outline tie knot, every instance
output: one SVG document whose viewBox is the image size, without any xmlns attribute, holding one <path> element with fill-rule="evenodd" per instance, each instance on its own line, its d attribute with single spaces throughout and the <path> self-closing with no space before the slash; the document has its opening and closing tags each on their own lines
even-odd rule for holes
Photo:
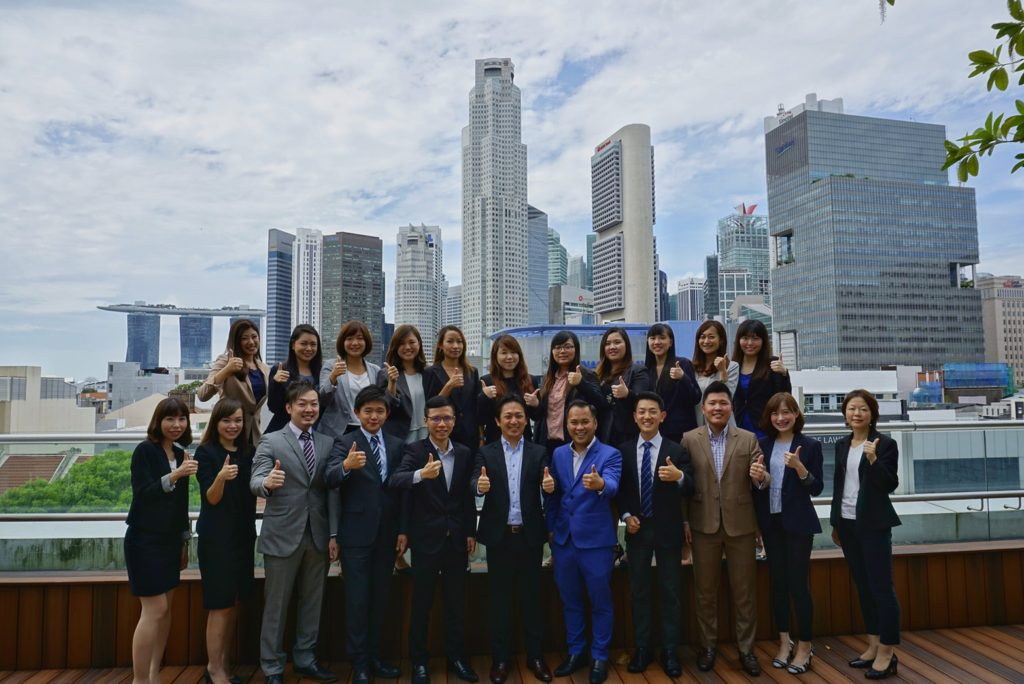
<svg viewBox="0 0 1024 684">
<path fill-rule="evenodd" d="M 307 431 L 303 431 L 300 435 L 300 439 L 304 441 L 307 441 L 311 439 L 311 434 Z"/>
<path fill-rule="evenodd" d="M 642 446 L 646 449 L 650 449 L 653 447 L 653 443 L 649 441 L 645 441 Z"/>
<path fill-rule="evenodd" d="M 376 445 L 379 443 L 379 439 L 377 435 L 373 435 L 372 437 L 371 435 L 371 443 L 372 445 Z"/>
</svg>

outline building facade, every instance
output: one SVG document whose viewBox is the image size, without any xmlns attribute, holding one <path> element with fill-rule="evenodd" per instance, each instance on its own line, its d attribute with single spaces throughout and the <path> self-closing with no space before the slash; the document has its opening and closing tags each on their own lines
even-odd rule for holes
<svg viewBox="0 0 1024 684">
<path fill-rule="evenodd" d="M 718 257 L 717 255 L 707 255 L 705 259 L 705 280 L 703 289 L 704 315 L 706 319 L 712 319 L 721 318 L 718 308 L 719 304 L 719 280 Z"/>
<path fill-rule="evenodd" d="M 212 357 L 212 318 L 207 316 L 180 316 L 179 321 L 180 355 L 180 367 L 185 368 L 200 368 L 209 365 Z"/>
<path fill-rule="evenodd" d="M 582 289 L 586 289 L 586 267 L 583 255 L 574 255 L 569 257 L 568 262 L 567 284 L 572 287 Z"/>
<path fill-rule="evenodd" d="M 704 293 L 705 279 L 698 277 L 688 277 L 678 280 L 678 309 L 675 314 L 679 320 L 704 320 Z"/>
<path fill-rule="evenodd" d="M 996 276 L 980 273 L 976 285 L 981 295 L 985 346 L 985 361 L 989 363 L 1007 363 L 1013 371 L 1015 383 L 1018 388 L 1024 385 L 1024 280 L 1020 275 Z"/>
<path fill-rule="evenodd" d="M 592 325 L 598 323 L 594 307 L 593 293 L 585 289 L 564 285 L 555 285 L 550 288 L 550 324 L 558 325 L 562 324 L 571 325 Z"/>
<path fill-rule="evenodd" d="M 382 264 L 383 256 L 383 243 L 379 237 L 345 232 L 341 232 L 323 237 L 322 267 L 321 322 L 320 330 L 328 357 L 341 326 L 350 319 L 365 322 L 373 339 L 373 349 L 367 357 L 370 361 L 380 364 L 383 358 L 381 343 L 383 337 L 385 282 Z"/>
<path fill-rule="evenodd" d="M 568 283 L 568 253 L 564 246 L 561 244 L 560 235 L 555 229 L 548 228 L 548 286 L 562 285 Z"/>
<path fill-rule="evenodd" d="M 262 338 L 262 351 L 271 363 L 287 358 L 289 340 L 292 327 L 291 323 L 293 251 L 295 236 L 282 230 L 271 229 L 268 233 L 267 287 L 267 321 Z"/>
<path fill-rule="evenodd" d="M 436 226 L 414 225 L 399 227 L 397 239 L 395 295 L 395 320 L 398 325 L 409 324 L 416 326 L 422 335 L 424 351 L 428 359 L 432 358 L 434 341 L 442 323 L 442 302 L 446 301 L 443 271 L 443 250 L 440 227 Z"/>
<path fill-rule="evenodd" d="M 293 250 L 291 314 L 291 329 L 301 323 L 312 325 L 318 330 L 322 330 L 322 266 L 323 236 L 320 230 L 299 228 L 296 232 Z"/>
<path fill-rule="evenodd" d="M 446 326 L 450 325 L 462 328 L 462 285 L 447 286 L 444 306 L 442 324 Z"/>
<path fill-rule="evenodd" d="M 527 151 L 521 140 L 521 92 L 514 82 L 514 65 L 509 58 L 476 59 L 475 84 L 469 95 L 469 124 L 462 130 L 462 210 L 463 220 L 462 251 L 463 325 L 469 355 L 480 356 L 489 333 L 507 327 L 525 325 L 528 315 Z"/>
<path fill-rule="evenodd" d="M 127 343 L 126 362 L 137 362 L 144 368 L 159 368 L 161 318 L 158 314 L 148 313 L 128 313 L 127 318 Z"/>
<path fill-rule="evenodd" d="M 769 230 L 768 217 L 754 215 L 755 206 L 740 205 L 735 213 L 718 220 L 716 238 L 719 274 L 719 303 L 714 315 L 726 318 L 735 298 L 739 296 L 759 296 L 764 304 L 771 305 Z"/>
<path fill-rule="evenodd" d="M 548 218 L 546 213 L 528 204 L 528 324 L 533 325 L 542 325 L 547 323 L 548 315 L 549 261 L 548 252 Z"/>
<path fill-rule="evenodd" d="M 771 236 L 776 240 L 778 259 L 772 272 L 774 328 L 778 336 L 791 337 L 799 358 L 787 361 L 792 368 L 834 366 L 849 370 L 875 369 L 887 364 L 921 365 L 930 370 L 948 362 L 980 362 L 984 356 L 980 292 L 972 286 L 979 252 L 974 189 L 950 186 L 944 169 L 946 129 L 940 125 L 841 114 L 841 102 L 824 112 L 811 95 L 802 111 L 791 116 L 767 117 L 765 128 L 766 167 Z"/>
</svg>

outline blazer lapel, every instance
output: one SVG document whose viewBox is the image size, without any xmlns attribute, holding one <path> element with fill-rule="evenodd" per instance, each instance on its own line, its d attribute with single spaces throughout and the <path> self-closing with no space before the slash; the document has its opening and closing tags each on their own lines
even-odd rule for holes
<svg viewBox="0 0 1024 684">
<path fill-rule="evenodd" d="M 495 476 L 502 484 L 507 494 L 511 497 L 512 493 L 509 486 L 509 478 L 503 442 L 500 439 L 495 443 L 498 447 L 496 451 L 497 457 L 494 461 L 495 473 L 490 479 L 493 481 Z M 525 448 L 524 450 L 524 458 L 525 456 Z"/>
<path fill-rule="evenodd" d="M 304 451 L 301 445 L 289 426 L 286 426 L 282 432 L 287 443 L 291 446 L 296 466 L 293 470 L 297 470 L 301 473 L 300 477 L 304 484 L 308 485 L 310 482 L 310 476 L 307 468 Z M 287 467 L 286 473 L 290 471 Z"/>
<path fill-rule="evenodd" d="M 597 442 L 594 441 L 584 457 L 581 465 L 573 480 L 573 488 L 580 482 L 583 475 L 595 464 L 596 458 L 596 451 Z M 572 468 L 572 462 L 570 462 L 570 468 Z"/>
<path fill-rule="evenodd" d="M 363 470 L 368 470 L 372 473 L 371 477 L 381 483 L 381 474 L 376 462 L 376 458 L 374 457 L 372 447 L 360 428 L 357 432 L 355 439 L 359 449 L 364 451 L 366 455 L 366 468 Z M 378 431 L 378 440 L 380 441 L 382 448 L 386 448 L 383 443 L 383 431 Z"/>
</svg>

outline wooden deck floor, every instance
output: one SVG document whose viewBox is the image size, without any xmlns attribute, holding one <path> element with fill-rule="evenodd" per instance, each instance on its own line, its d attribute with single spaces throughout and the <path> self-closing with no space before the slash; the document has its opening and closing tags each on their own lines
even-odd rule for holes
<svg viewBox="0 0 1024 684">
<path fill-rule="evenodd" d="M 895 682 L 958 684 L 969 682 L 999 683 L 1006 682 L 1024 683 L 1024 625 L 1012 625 L 909 632 L 902 634 L 903 643 L 898 647 L 899 675 L 889 680 Z M 735 645 L 722 645 L 714 672 L 704 673 L 697 671 L 694 653 L 683 650 L 684 675 L 675 682 L 811 682 L 818 684 L 865 681 L 862 671 L 849 668 L 845 662 L 857 655 L 866 643 L 863 635 L 821 638 L 815 641 L 815 655 L 811 671 L 800 678 L 769 666 L 777 644 L 767 641 L 758 642 L 756 650 L 765 673 L 759 678 L 750 678 L 739 669 Z M 121 668 L 101 670 L 0 671 L 0 684 L 128 684 L 131 680 L 131 670 Z M 671 681 L 656 664 L 640 675 L 626 672 L 627 654 L 621 651 L 613 652 L 613 668 L 608 680 L 610 684 L 666 684 Z M 161 684 L 199 684 L 203 678 L 203 667 L 167 667 L 162 671 Z M 460 681 L 446 672 L 444 659 L 438 658 L 431 662 L 431 679 L 434 684 L 455 684 Z M 263 675 L 255 665 L 237 668 L 236 673 L 247 684 L 263 684 Z M 531 684 L 535 681 L 520 656 L 518 670 L 511 673 L 507 684 Z M 483 684 L 487 684 L 490 658 L 479 655 L 471 660 Z M 328 664 L 339 676 L 340 684 L 349 682 L 351 671 L 347 663 Z M 586 669 L 569 678 L 556 679 L 554 684 L 588 684 Z M 405 660 L 401 663 L 404 675 L 397 684 L 410 684 L 410 664 Z M 557 664 L 561 654 L 548 654 L 547 661 L 552 668 Z M 289 665 L 285 681 L 294 684 Z M 301 684 L 313 684 L 311 679 Z"/>
</svg>

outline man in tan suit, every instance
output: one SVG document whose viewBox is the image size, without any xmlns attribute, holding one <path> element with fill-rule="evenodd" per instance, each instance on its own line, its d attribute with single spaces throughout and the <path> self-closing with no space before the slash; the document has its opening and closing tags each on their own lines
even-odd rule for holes
<svg viewBox="0 0 1024 684">
<path fill-rule="evenodd" d="M 690 454 L 694 473 L 695 493 L 688 503 L 688 522 L 687 535 L 692 540 L 698 622 L 701 645 L 697 663 L 700 670 L 709 671 L 714 667 L 717 638 L 717 602 L 723 549 L 728 564 L 730 585 L 734 603 L 737 641 L 742 669 L 752 676 L 760 675 L 760 666 L 753 652 L 756 627 L 756 572 L 755 549 L 756 522 L 751 486 L 751 472 L 756 469 L 761 477 L 763 456 L 755 434 L 729 424 L 732 413 L 731 393 L 725 383 L 716 380 L 706 388 L 701 405 L 707 424 L 684 434 L 682 443 Z"/>
</svg>

